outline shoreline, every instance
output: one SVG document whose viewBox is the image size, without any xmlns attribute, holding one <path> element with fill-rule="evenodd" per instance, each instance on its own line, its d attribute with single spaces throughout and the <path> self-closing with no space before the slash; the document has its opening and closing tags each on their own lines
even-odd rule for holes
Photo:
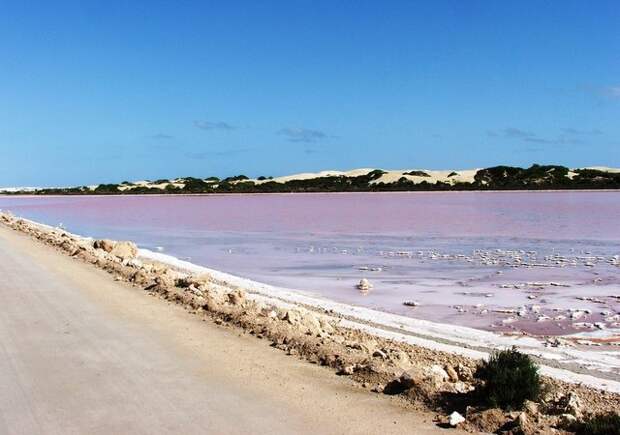
<svg viewBox="0 0 620 435">
<path fill-rule="evenodd" d="M 224 192 L 204 193 L 135 193 L 120 194 L 118 193 L 108 194 L 46 194 L 18 193 L 7 193 L 0 190 L 0 197 L 46 197 L 50 198 L 73 197 L 173 197 L 177 196 L 182 197 L 236 196 L 240 195 L 253 196 L 272 195 L 333 195 L 354 194 L 358 195 L 367 194 L 449 194 L 476 193 L 486 193 L 490 194 L 499 193 L 512 193 L 517 194 L 540 193 L 571 193 L 578 192 L 595 193 L 599 192 L 604 193 L 619 193 L 620 189 L 614 188 L 609 189 L 533 189 L 479 190 L 437 190 L 383 191 L 343 191 L 309 192 L 242 192 L 228 193 Z"/>
<path fill-rule="evenodd" d="M 220 280 L 242 288 L 250 293 L 261 296 L 267 301 L 277 304 L 281 302 L 287 306 L 298 304 L 306 308 L 334 314 L 341 316 L 349 327 L 402 342 L 420 346 L 433 350 L 448 352 L 476 359 L 486 358 L 493 349 L 517 346 L 521 352 L 527 353 L 541 363 L 541 373 L 567 382 L 581 383 L 614 392 L 620 393 L 620 375 L 604 370 L 612 366 L 620 369 L 620 351 L 615 359 L 602 353 L 567 349 L 554 350 L 546 347 L 539 339 L 527 336 L 518 337 L 502 335 L 489 331 L 413 318 L 353 305 L 338 302 L 301 290 L 278 287 L 194 264 L 166 254 L 158 253 L 145 249 L 139 249 L 139 256 L 167 264 L 184 271 L 197 274 L 208 273 Z M 582 366 L 587 364 L 591 364 L 586 369 Z"/>
<path fill-rule="evenodd" d="M 194 273 L 181 272 L 178 266 L 189 266 L 178 262 L 175 268 L 161 262 L 163 253 L 154 261 L 147 258 L 148 252 L 140 251 L 133 243 L 81 238 L 62 230 L 0 213 L 0 223 L 54 248 L 64 255 L 107 271 L 114 279 L 145 291 L 149 294 L 183 306 L 192 313 L 220 325 L 225 324 L 271 342 L 272 346 L 311 363 L 329 367 L 375 393 L 396 394 L 411 402 L 415 408 L 437 413 L 435 421 L 444 424 L 455 405 L 446 402 L 444 394 L 468 397 L 476 388 L 477 382 L 473 375 L 479 360 L 488 354 L 470 348 L 441 343 L 436 334 L 430 338 L 402 334 L 406 325 L 396 325 L 396 331 L 365 322 L 362 309 L 347 306 L 355 314 L 350 317 L 337 313 L 335 304 L 321 307 L 305 305 L 303 300 L 291 300 L 289 295 L 275 292 L 265 294 L 242 288 L 229 276 L 190 264 Z M 544 396 L 525 411 L 515 413 L 469 406 L 458 409 L 466 415 L 466 422 L 458 426 L 469 431 L 493 432 L 500 426 L 511 422 L 516 424 L 532 417 L 539 428 L 562 427 L 569 413 L 573 419 L 596 413 L 613 411 L 620 407 L 620 383 L 539 364 L 544 386 Z M 463 332 L 463 328 L 417 320 L 415 327 L 440 327 L 442 334 L 446 326 L 456 333 Z M 408 385 L 397 393 L 387 392 L 391 385 L 404 385 Z M 484 418 L 491 411 L 496 417 L 492 423 Z"/>
</svg>

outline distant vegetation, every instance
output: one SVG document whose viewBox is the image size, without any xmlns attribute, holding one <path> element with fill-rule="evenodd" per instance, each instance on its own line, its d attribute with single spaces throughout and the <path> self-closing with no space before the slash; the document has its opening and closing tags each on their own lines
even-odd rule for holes
<svg viewBox="0 0 620 435">
<path fill-rule="evenodd" d="M 403 175 L 417 176 L 422 177 L 429 177 L 431 176 L 427 173 L 423 171 L 417 170 L 412 171 L 403 173 Z"/>
<path fill-rule="evenodd" d="M 505 166 L 498 166 L 479 170 L 475 175 L 473 182 L 461 182 L 457 178 L 449 179 L 460 175 L 454 171 L 443 181 L 432 182 L 432 177 L 424 171 L 413 171 L 404 173 L 396 182 L 386 183 L 378 181 L 386 172 L 376 169 L 364 175 L 354 176 L 331 176 L 308 179 L 295 179 L 284 182 L 276 182 L 272 177 L 260 176 L 255 183 L 244 175 L 231 176 L 221 180 L 217 177 L 199 178 L 188 177 L 171 181 L 164 179 L 153 182 L 151 186 L 135 184 L 125 181 L 120 184 L 102 184 L 93 189 L 84 186 L 69 188 L 42 189 L 34 192 L 41 195 L 58 194 L 78 195 L 89 194 L 162 194 L 229 193 L 328 192 L 421 191 L 480 190 L 531 190 L 562 189 L 620 189 L 620 173 L 615 173 L 592 169 L 579 169 L 571 170 L 567 167 L 554 165 L 534 165 L 528 168 Z M 415 181 L 410 180 L 407 176 L 425 177 L 430 180 Z M 152 185 L 159 185 L 160 189 Z"/>
</svg>

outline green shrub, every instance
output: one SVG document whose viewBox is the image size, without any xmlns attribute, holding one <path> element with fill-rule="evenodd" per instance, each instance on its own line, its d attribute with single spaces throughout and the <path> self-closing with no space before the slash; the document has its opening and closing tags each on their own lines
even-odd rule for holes
<svg viewBox="0 0 620 435">
<path fill-rule="evenodd" d="M 193 193 L 203 193 L 211 190 L 211 186 L 209 184 L 202 180 L 194 178 L 186 178 L 184 184 L 183 191 Z"/>
<path fill-rule="evenodd" d="M 119 192 L 118 185 L 114 184 L 99 184 L 94 190 L 95 193 L 117 193 Z"/>
<path fill-rule="evenodd" d="M 484 382 L 480 389 L 480 399 L 491 407 L 498 407 L 509 410 L 521 408 L 526 400 L 536 400 L 540 394 L 541 386 L 538 368 L 528 355 L 519 352 L 515 347 L 511 349 L 494 352 L 487 361 L 483 362 L 476 371 L 475 377 Z"/>
<path fill-rule="evenodd" d="M 609 413 L 596 415 L 576 424 L 575 431 L 577 435 L 620 435 L 620 415 L 611 412 Z"/>
<path fill-rule="evenodd" d="M 403 175 L 417 176 L 422 177 L 430 177 L 430 175 L 424 171 L 414 170 L 409 172 L 404 172 Z"/>
<path fill-rule="evenodd" d="M 228 182 L 229 183 L 235 181 L 242 181 L 250 179 L 247 176 L 243 175 L 236 175 L 238 176 L 234 176 L 228 177 L 221 181 L 224 183 Z"/>
<path fill-rule="evenodd" d="M 367 174 L 366 177 L 370 180 L 374 180 L 379 178 L 385 174 L 386 174 L 386 172 L 382 170 L 378 169 L 375 169 Z"/>
</svg>

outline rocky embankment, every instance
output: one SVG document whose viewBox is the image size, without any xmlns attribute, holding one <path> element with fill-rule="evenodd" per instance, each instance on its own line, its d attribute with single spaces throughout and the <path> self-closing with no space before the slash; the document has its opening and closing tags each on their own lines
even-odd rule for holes
<svg viewBox="0 0 620 435">
<path fill-rule="evenodd" d="M 195 314 L 240 329 L 261 339 L 269 340 L 273 346 L 291 355 L 331 368 L 340 375 L 349 376 L 361 386 L 376 394 L 398 395 L 414 407 L 436 413 L 437 424 L 473 431 L 513 433 L 568 433 L 571 423 L 588 415 L 620 409 L 620 395 L 544 378 L 544 394 L 539 403 L 528 402 L 523 410 L 509 412 L 481 407 L 475 395 L 479 382 L 474 378 L 477 362 L 467 358 L 382 338 L 364 332 L 343 327 L 335 315 L 285 303 L 276 303 L 207 274 L 193 275 L 163 264 L 138 258 L 138 248 L 133 243 L 81 238 L 60 229 L 43 226 L 0 212 L 0 223 L 54 247 L 65 254 L 109 272 L 114 278 L 145 290 L 151 294 L 182 305 Z"/>
</svg>

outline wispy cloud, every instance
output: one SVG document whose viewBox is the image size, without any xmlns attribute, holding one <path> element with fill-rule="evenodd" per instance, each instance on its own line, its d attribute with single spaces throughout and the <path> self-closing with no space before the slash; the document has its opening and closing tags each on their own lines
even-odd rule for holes
<svg viewBox="0 0 620 435">
<path fill-rule="evenodd" d="M 216 122 L 204 120 L 194 120 L 194 126 L 200 129 L 205 130 L 215 130 L 228 131 L 235 130 L 236 127 L 226 122 L 220 121 Z"/>
<path fill-rule="evenodd" d="M 325 132 L 318 130 L 302 128 L 284 128 L 276 132 L 280 135 L 284 136 L 291 142 L 310 143 L 314 143 L 328 138 L 329 137 Z"/>
<path fill-rule="evenodd" d="M 556 144 L 554 145 L 570 144 L 574 145 L 584 143 L 583 138 L 587 136 L 601 135 L 603 132 L 597 129 L 583 130 L 567 127 L 561 129 L 561 133 L 555 136 L 548 137 L 546 136 L 541 136 L 533 132 L 514 127 L 508 127 L 499 131 L 491 130 L 486 133 L 492 137 L 502 137 L 530 143 L 543 144 Z"/>
<path fill-rule="evenodd" d="M 578 86 L 578 89 L 581 91 L 594 96 L 600 98 L 611 100 L 620 100 L 620 84 L 603 86 L 599 85 L 588 84 Z"/>
<path fill-rule="evenodd" d="M 563 133 L 568 135 L 583 136 L 589 136 L 602 135 L 603 133 L 601 130 L 597 129 L 585 130 L 581 130 L 573 128 L 563 128 L 561 129 Z"/>
<path fill-rule="evenodd" d="M 609 98 L 620 99 L 620 85 L 616 85 L 614 86 L 608 86 L 603 88 L 603 94 Z"/>
<path fill-rule="evenodd" d="M 185 153 L 185 157 L 194 160 L 205 160 L 210 158 L 223 157 L 234 155 L 241 154 L 254 150 L 254 148 L 238 148 L 240 149 L 220 150 L 211 150 L 203 151 L 189 152 Z"/>
<path fill-rule="evenodd" d="M 155 134 L 148 136 L 151 139 L 164 140 L 169 140 L 174 138 L 174 136 L 162 133 L 156 133 L 158 134 Z"/>
<path fill-rule="evenodd" d="M 569 138 L 562 136 L 557 137 L 553 138 L 545 138 L 533 136 L 534 137 L 529 137 L 523 138 L 524 141 L 532 143 L 545 144 L 554 144 L 558 145 L 563 144 L 571 144 L 575 145 L 584 143 L 579 139 Z"/>
<path fill-rule="evenodd" d="M 503 134 L 505 137 L 512 138 L 525 139 L 532 138 L 536 137 L 534 133 L 517 128 L 512 127 L 508 127 L 503 130 Z"/>
</svg>

